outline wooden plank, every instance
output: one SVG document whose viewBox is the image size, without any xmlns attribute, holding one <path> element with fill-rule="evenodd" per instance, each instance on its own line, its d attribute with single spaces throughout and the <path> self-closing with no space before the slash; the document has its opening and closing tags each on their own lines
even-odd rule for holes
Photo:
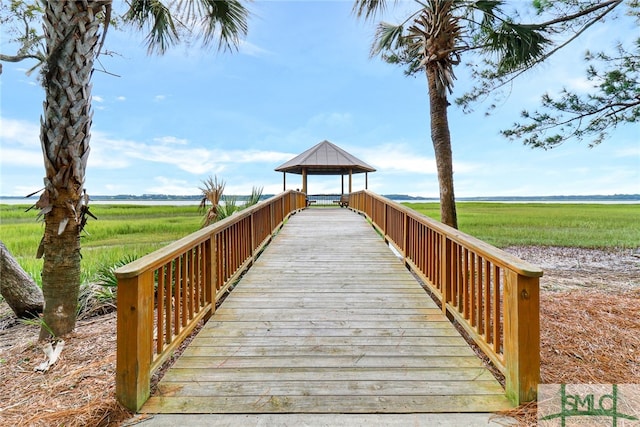
<svg viewBox="0 0 640 427">
<path fill-rule="evenodd" d="M 453 346 L 458 345 L 463 346 L 467 345 L 462 336 L 452 337 L 443 337 L 439 336 L 426 338 L 422 337 L 402 337 L 404 336 L 392 337 L 340 336 L 311 336 L 279 337 L 252 336 L 248 337 L 207 337 L 203 336 L 198 338 L 198 345 L 203 346 L 223 346 L 246 345 L 262 346 L 275 345 L 296 346 L 309 345 L 324 346 L 377 345 L 381 346 L 420 345 L 428 344 L 434 346 Z"/>
<path fill-rule="evenodd" d="M 429 395 L 397 396 L 392 395 L 360 396 L 299 396 L 281 396 L 266 394 L 262 396 L 228 396 L 218 399 L 208 397 L 151 397 L 141 412 L 146 413 L 289 413 L 295 412 L 310 413 L 425 413 L 494 412 L 512 408 L 509 402 L 504 396 L 492 395 L 461 395 L 451 396 Z"/>
<path fill-rule="evenodd" d="M 396 371 L 385 369 L 366 367 L 335 369 L 337 368 L 318 368 L 314 367 L 280 368 L 267 367 L 251 368 L 232 368 L 212 370 L 201 370 L 197 371 L 185 369 L 170 369 L 166 374 L 161 383 L 174 382 L 197 382 L 232 381 L 262 381 L 275 384 L 281 381 L 319 381 L 323 380 L 364 381 L 421 381 L 426 383 L 430 382 L 451 381 L 477 381 L 481 380 L 490 381 L 494 377 L 483 367 L 460 367 L 456 369 L 431 367 L 427 368 L 406 368 Z"/>
<path fill-rule="evenodd" d="M 253 328 L 238 326 L 236 328 L 214 329 L 207 329 L 200 336 L 214 339 L 219 338 L 248 337 L 353 337 L 379 337 L 384 338 L 411 337 L 418 337 L 427 338 L 439 336 L 458 337 L 457 331 L 447 328 L 440 327 L 432 328 L 338 328 Z"/>
<path fill-rule="evenodd" d="M 351 356 L 314 356 L 310 355 L 298 356 L 287 356 L 277 357 L 269 355 L 267 350 L 265 354 L 257 356 L 219 356 L 187 357 L 184 361 L 192 366 L 188 369 L 195 373 L 201 370 L 269 367 L 278 368 L 296 367 L 319 368 L 343 368 L 370 367 L 383 369 L 426 368 L 432 367 L 439 368 L 476 367 L 481 366 L 481 361 L 473 355 L 465 356 L 457 356 L 450 354 L 445 357 L 441 356 L 369 356 L 364 354 Z"/>
<path fill-rule="evenodd" d="M 353 320 L 347 321 L 327 320 L 323 321 L 305 320 L 263 321 L 257 321 L 243 320 L 229 321 L 211 320 L 207 323 L 207 327 L 200 332 L 203 337 L 210 333 L 214 334 L 219 330 L 227 329 L 231 330 L 240 329 L 259 329 L 263 330 L 282 329 L 302 329 L 306 328 L 329 329 L 377 329 L 391 326 L 400 330 L 407 329 L 417 329 L 451 328 L 451 323 L 443 318 L 438 321 L 431 321 L 427 323 L 423 321 L 395 322 L 391 325 L 387 322 L 365 321 L 359 321 Z"/>
<path fill-rule="evenodd" d="M 306 210 L 292 217 L 261 255 L 159 384 L 157 393 L 142 410 L 151 413 L 260 413 L 297 412 L 320 413 L 436 412 L 495 411 L 511 407 L 502 388 L 402 263 L 362 217 L 344 209 L 331 212 L 324 210 Z"/>
<path fill-rule="evenodd" d="M 406 309 L 437 309 L 435 304 L 431 303 L 425 299 L 401 298 L 384 301 L 374 297 L 368 301 L 349 299 L 349 298 L 329 300 L 331 299 L 303 298 L 282 298 L 274 297 L 267 300 L 263 298 L 245 299 L 235 299 L 227 301 L 224 308 L 228 309 L 259 308 L 278 308 L 287 309 L 291 308 L 326 309 L 371 309 L 379 312 L 383 304 L 385 310 Z"/>
<path fill-rule="evenodd" d="M 175 362 L 174 367 L 189 367 L 188 362 L 189 357 L 232 356 L 240 357 L 247 356 L 266 356 L 272 357 L 293 356 L 318 356 L 327 355 L 336 356 L 345 355 L 358 357 L 364 354 L 368 356 L 383 356 L 387 357 L 400 356 L 426 357 L 433 356 L 475 356 L 474 352 L 467 346 L 433 346 L 429 345 L 409 346 L 392 346 L 358 345 L 326 347 L 320 346 L 238 346 L 240 345 L 223 347 L 217 346 L 199 346 L 191 345 L 183 354 L 182 358 Z"/>
<path fill-rule="evenodd" d="M 341 321 L 385 321 L 389 322 L 418 321 L 442 321 L 443 317 L 441 312 L 436 309 L 429 309 L 431 312 L 417 313 L 407 309 L 405 313 L 396 312 L 392 314 L 384 313 L 376 314 L 374 310 L 346 310 L 302 309 L 296 310 L 292 309 L 287 312 L 277 309 L 227 309 L 221 308 L 216 311 L 216 315 L 215 319 L 221 321 L 237 321 L 241 319 L 255 321 L 285 321 L 294 318 L 303 318 L 315 321 L 326 321 L 330 320 Z"/>
<path fill-rule="evenodd" d="M 329 396 L 334 395 L 349 396 L 353 395 L 364 396 L 374 396 L 383 393 L 388 395 L 401 396 L 409 396 L 414 395 L 418 392 L 430 395 L 450 396 L 461 395 L 504 395 L 504 390 L 494 381 L 433 381 L 429 382 L 410 380 L 405 381 L 383 380 L 370 381 L 352 380 L 285 381 L 273 384 L 258 380 L 252 381 L 230 382 L 222 381 L 218 382 L 178 383 L 165 383 L 159 386 L 158 396 L 190 396 L 195 397 L 222 394 L 234 396 L 290 395 L 295 396 Z"/>
<path fill-rule="evenodd" d="M 365 284 L 347 283 L 338 280 L 334 283 L 324 280 L 322 288 L 315 289 L 314 294 L 319 297 L 327 295 L 337 297 L 339 296 L 331 294 L 348 294 L 357 295 L 378 293 L 382 296 L 389 295 L 407 294 L 412 295 L 424 295 L 425 289 L 408 284 L 386 282 L 382 280 L 378 282 L 369 282 Z M 308 294 L 309 290 L 307 288 L 309 284 L 298 282 L 293 284 L 282 281 L 273 281 L 263 280 L 258 283 L 242 282 L 246 285 L 238 289 L 234 289 L 234 297 L 253 296 L 259 292 L 268 292 L 269 294 L 278 295 L 292 293 L 292 297 L 299 293 Z M 367 288 L 368 292 L 363 291 L 363 287 Z M 251 288 L 247 289 L 249 283 Z"/>
</svg>

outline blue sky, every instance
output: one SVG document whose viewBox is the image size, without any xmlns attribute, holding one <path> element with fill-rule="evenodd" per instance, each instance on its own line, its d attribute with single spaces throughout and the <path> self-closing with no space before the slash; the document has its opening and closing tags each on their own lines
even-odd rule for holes
<svg viewBox="0 0 640 427">
<path fill-rule="evenodd" d="M 428 97 L 425 77 L 406 78 L 401 69 L 368 56 L 374 25 L 357 21 L 350 13 L 352 1 L 257 1 L 249 5 L 253 13 L 247 38 L 237 54 L 217 53 L 197 46 L 179 46 L 161 57 L 147 55 L 142 35 L 129 30 L 108 32 L 107 48 L 121 55 L 101 58 L 99 65 L 120 78 L 96 70 L 93 81 L 93 121 L 91 149 L 85 186 L 90 195 L 143 194 L 198 194 L 203 180 L 215 175 L 227 182 L 226 194 L 248 194 L 253 186 L 264 187 L 265 194 L 282 191 L 282 175 L 273 169 L 326 138 L 378 169 L 369 176 L 369 188 L 381 194 L 398 193 L 437 198 L 438 186 L 429 127 Z M 452 105 L 449 117 L 454 155 L 455 185 L 457 197 L 614 194 L 640 193 L 640 130 L 637 124 L 618 128 L 602 145 L 589 149 L 586 142 L 570 141 L 551 151 L 534 150 L 500 136 L 499 131 L 518 119 L 522 108 L 534 109 L 543 92 L 557 93 L 563 86 L 577 90 L 588 86 L 581 58 L 587 47 L 611 46 L 617 41 L 629 42 L 637 36 L 637 26 L 629 19 L 592 27 L 582 39 L 548 64 L 529 72 L 512 85 L 509 98 L 500 101 L 497 111 L 487 118 L 482 104 L 470 115 Z M 25 71 L 33 64 L 5 64 L 0 79 L 1 100 L 0 121 L 0 196 L 22 196 L 41 188 L 44 174 L 39 139 L 39 118 L 42 112 L 43 90 Z M 309 177 L 309 193 L 339 193 L 340 177 Z M 461 96 L 472 84 L 460 66 L 454 96 Z M 299 175 L 287 175 L 288 189 L 301 187 Z M 354 176 L 354 190 L 364 188 L 364 175 Z M 2 52 L 7 53 L 6 34 L 2 34 Z"/>
</svg>

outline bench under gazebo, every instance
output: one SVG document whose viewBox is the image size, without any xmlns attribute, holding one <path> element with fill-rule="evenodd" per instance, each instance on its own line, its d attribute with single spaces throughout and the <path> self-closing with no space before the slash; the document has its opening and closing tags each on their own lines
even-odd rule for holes
<svg viewBox="0 0 640 427">
<path fill-rule="evenodd" d="M 307 176 L 312 175 L 340 175 L 342 179 L 341 184 L 341 206 L 344 202 L 344 178 L 347 174 L 349 177 L 348 194 L 353 191 L 353 174 L 365 173 L 365 189 L 368 189 L 368 172 L 376 172 L 376 169 L 332 143 L 326 140 L 321 142 L 276 168 L 275 171 L 283 172 L 283 191 L 286 191 L 286 173 L 302 175 L 302 192 L 308 194 Z"/>
</svg>

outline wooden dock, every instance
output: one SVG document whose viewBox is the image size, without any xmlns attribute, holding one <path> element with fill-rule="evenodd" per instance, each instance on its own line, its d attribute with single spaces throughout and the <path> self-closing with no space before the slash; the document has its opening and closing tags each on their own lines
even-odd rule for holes
<svg viewBox="0 0 640 427">
<path fill-rule="evenodd" d="M 160 382 L 157 390 L 141 409 L 142 413 L 210 413 L 214 414 L 303 413 L 406 413 L 489 412 L 511 408 L 503 389 L 410 273 L 363 217 L 347 209 L 333 208 L 314 208 L 298 213 L 291 218 Z"/>
</svg>

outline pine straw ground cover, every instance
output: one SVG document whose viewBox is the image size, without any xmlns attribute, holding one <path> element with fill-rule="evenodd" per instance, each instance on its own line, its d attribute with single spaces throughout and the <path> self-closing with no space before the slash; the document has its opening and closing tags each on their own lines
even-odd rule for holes
<svg viewBox="0 0 640 427">
<path fill-rule="evenodd" d="M 76 331 L 65 339 L 65 345 L 59 360 L 45 373 L 34 372 L 34 368 L 45 360 L 41 347 L 37 342 L 39 327 L 17 323 L 0 332 L 1 363 L 0 372 L 0 416 L 1 425 L 28 426 L 99 426 L 118 425 L 131 415 L 115 401 L 116 327 L 115 312 L 85 321 L 78 322 Z M 6 341 L 11 341 L 12 345 L 7 348 Z"/>
<path fill-rule="evenodd" d="M 541 370 L 543 383 L 640 383 L 640 260 L 628 251 L 606 251 L 548 248 L 509 248 L 510 252 L 541 265 L 546 274 L 542 281 L 541 312 Z M 0 424 L 18 426 L 119 426 L 132 415 L 115 401 L 115 312 L 79 322 L 76 332 L 67 338 L 60 360 L 44 374 L 33 371 L 45 358 L 37 342 L 38 328 L 17 323 L 7 315 L 7 307 L 0 307 Z M 511 412 L 522 425 L 535 425 L 537 407 L 533 403 Z"/>
</svg>

